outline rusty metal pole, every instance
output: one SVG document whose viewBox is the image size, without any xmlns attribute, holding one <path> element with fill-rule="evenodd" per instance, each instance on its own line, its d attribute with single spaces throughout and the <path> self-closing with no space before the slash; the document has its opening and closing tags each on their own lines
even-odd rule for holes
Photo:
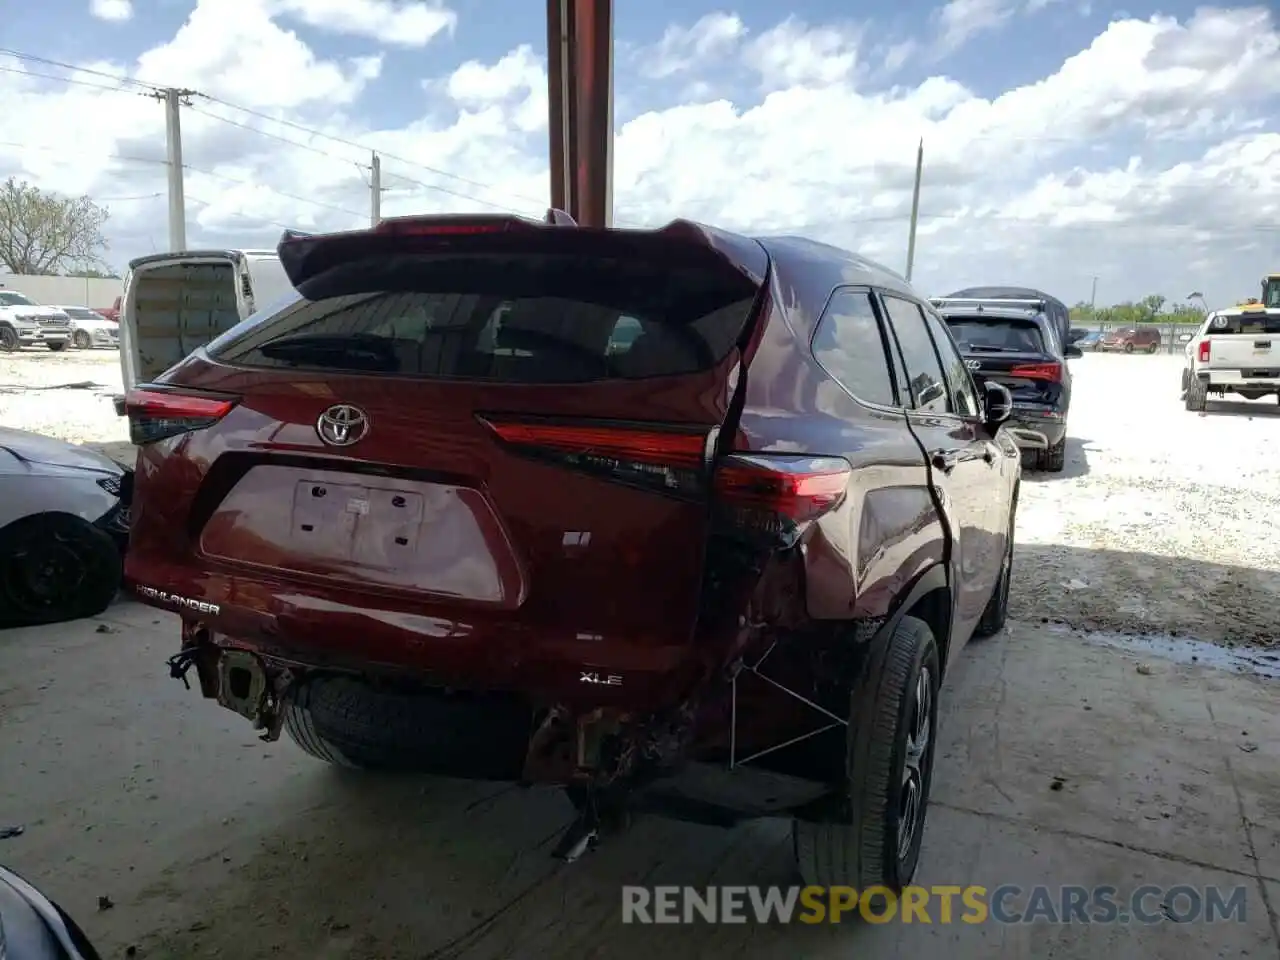
<svg viewBox="0 0 1280 960">
<path fill-rule="evenodd" d="M 548 0 L 547 15 L 550 184 L 552 206 L 567 211 L 579 225 L 601 227 L 612 226 L 613 100 L 613 0 Z"/>
</svg>

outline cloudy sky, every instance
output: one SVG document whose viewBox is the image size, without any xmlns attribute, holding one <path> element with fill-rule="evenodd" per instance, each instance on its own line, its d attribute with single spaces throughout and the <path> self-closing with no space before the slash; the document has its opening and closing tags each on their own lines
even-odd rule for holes
<svg viewBox="0 0 1280 960">
<path fill-rule="evenodd" d="M 802 234 L 848 247 L 903 270 L 916 143 L 923 137 L 926 159 L 915 280 L 929 294 L 977 283 L 1034 283 L 1071 302 L 1088 299 L 1094 276 L 1103 303 L 1158 292 L 1174 300 L 1201 289 L 1216 303 L 1254 294 L 1262 272 L 1280 269 L 1280 16 L 1275 5 L 1195 8 L 1189 0 L 972 0 L 842 3 L 835 0 L 795 0 L 785 16 L 775 3 L 616 0 L 616 199 L 619 224 L 649 226 L 681 215 L 745 232 Z M 524 0 L 43 0 L 6 21 L 0 65 L 0 177 L 16 174 L 47 189 L 89 194 L 110 208 L 111 262 L 167 248 L 163 110 L 146 85 L 182 86 L 198 92 L 183 114 L 189 246 L 273 246 L 283 225 L 315 230 L 367 225 L 369 149 L 384 154 L 384 215 L 500 208 L 541 216 L 547 201 L 544 3 Z"/>
</svg>

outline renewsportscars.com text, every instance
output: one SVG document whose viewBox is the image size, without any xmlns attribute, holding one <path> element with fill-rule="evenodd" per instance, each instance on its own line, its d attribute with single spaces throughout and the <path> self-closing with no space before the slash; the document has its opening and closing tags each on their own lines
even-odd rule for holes
<svg viewBox="0 0 1280 960">
<path fill-rule="evenodd" d="M 906 887 L 899 896 L 886 888 L 721 886 L 704 888 L 623 886 L 622 891 L 622 918 L 624 923 L 659 924 L 706 923 L 838 923 L 858 919 L 869 923 L 980 924 L 991 922 L 1002 924 L 1129 924 L 1246 922 L 1247 891 L 1245 887 L 1141 886 L 1126 894 L 1112 886 L 1033 886 L 1003 885 L 995 887 L 938 885 L 929 887 Z"/>
</svg>

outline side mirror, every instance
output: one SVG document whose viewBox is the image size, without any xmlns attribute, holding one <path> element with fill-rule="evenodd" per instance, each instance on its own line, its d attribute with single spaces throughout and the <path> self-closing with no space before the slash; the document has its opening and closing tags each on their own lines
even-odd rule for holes
<svg viewBox="0 0 1280 960">
<path fill-rule="evenodd" d="M 1009 419 L 1013 408 L 1013 399 L 1009 390 L 1003 385 L 993 381 L 985 381 L 983 385 L 985 406 L 985 422 L 988 427 L 994 429 Z"/>
<path fill-rule="evenodd" d="M 1069 343 L 1074 343 L 1083 338 L 1090 332 L 1085 328 L 1071 328 L 1069 331 L 1069 335 L 1068 339 Z"/>
<path fill-rule="evenodd" d="M 1078 347 L 1074 345 L 1070 345 L 1064 348 L 1064 356 L 1068 359 L 1074 359 L 1083 357 L 1083 351 Z"/>
<path fill-rule="evenodd" d="M 937 400 L 943 398 L 946 394 L 946 389 L 944 385 L 936 382 L 928 384 L 917 398 L 917 406 L 924 406 Z"/>
</svg>

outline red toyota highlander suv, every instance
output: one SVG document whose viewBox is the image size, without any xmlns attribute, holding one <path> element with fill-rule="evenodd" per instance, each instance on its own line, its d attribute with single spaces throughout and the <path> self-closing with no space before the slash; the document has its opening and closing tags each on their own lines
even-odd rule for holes
<svg viewBox="0 0 1280 960">
<path fill-rule="evenodd" d="M 504 217 L 393 219 L 372 230 L 320 236 L 285 234 L 278 251 L 298 298 L 254 315 L 126 398 L 138 455 L 127 581 L 144 601 L 182 615 L 181 650 L 169 662 L 175 677 L 195 666 L 203 694 L 250 719 L 269 741 L 285 729 L 303 750 L 334 764 L 564 785 L 582 814 L 558 850 L 572 860 L 626 809 L 721 823 L 762 816 L 791 817 L 799 866 L 810 883 L 904 886 L 916 868 L 935 752 L 938 693 L 947 666 L 971 636 L 997 633 L 1006 618 L 1019 473 L 1018 449 L 999 428 L 1012 402 L 998 383 L 978 391 L 939 315 L 900 276 L 847 252 L 803 239 L 749 239 L 681 220 L 654 231 L 579 228 L 554 215 L 548 223 Z"/>
</svg>

